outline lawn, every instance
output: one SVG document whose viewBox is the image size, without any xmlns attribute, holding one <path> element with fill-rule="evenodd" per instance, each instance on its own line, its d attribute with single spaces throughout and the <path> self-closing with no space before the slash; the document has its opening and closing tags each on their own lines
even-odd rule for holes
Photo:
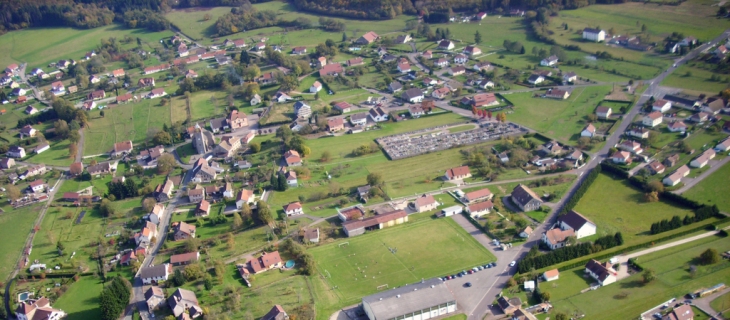
<svg viewBox="0 0 730 320">
<path fill-rule="evenodd" d="M 100 40 L 114 37 L 121 40 L 126 34 L 133 38 L 139 38 L 150 46 L 159 46 L 158 41 L 173 35 L 172 31 L 150 32 L 144 29 L 128 29 L 118 23 L 106 26 L 90 29 L 58 28 L 33 28 L 10 32 L 0 36 L 0 52 L 4 53 L 0 58 L 0 65 L 4 66 L 13 63 L 28 62 L 27 71 L 37 66 L 46 69 L 49 63 L 63 59 L 80 59 L 84 57 L 85 53 L 94 49 L 100 44 Z"/>
<path fill-rule="evenodd" d="M 580 136 L 580 132 L 587 123 L 587 115 L 592 114 L 603 98 L 611 90 L 611 86 L 596 86 L 598 87 L 575 88 L 569 98 L 565 100 L 558 100 L 543 98 L 534 98 L 532 93 L 517 93 L 506 96 L 514 105 L 514 112 L 507 115 L 507 119 L 526 126 L 539 132 L 564 142 L 575 142 Z"/>
<path fill-rule="evenodd" d="M 199 7 L 194 8 L 178 9 L 171 11 L 165 15 L 165 18 L 171 22 L 174 26 L 178 27 L 183 34 L 196 40 L 201 40 L 205 38 L 214 36 L 217 32 L 215 25 L 218 18 L 231 11 L 231 7 L 215 7 L 211 8 Z M 211 18 L 207 20 L 204 19 L 207 14 Z"/>
<path fill-rule="evenodd" d="M 597 232 L 599 236 L 622 232 L 626 246 L 647 241 L 653 237 L 648 232 L 652 223 L 665 219 L 670 219 L 677 214 L 682 218 L 686 215 L 692 215 L 691 210 L 679 208 L 663 201 L 647 203 L 643 199 L 643 192 L 637 190 L 630 186 L 626 180 L 616 179 L 611 176 L 603 174 L 598 177 L 578 203 L 574 209 L 593 221 L 597 226 Z M 695 224 L 683 227 L 684 228 L 696 228 Z M 666 232 L 655 236 L 665 236 Z"/>
<path fill-rule="evenodd" d="M 3 244 L 0 248 L 0 261 L 3 261 L 0 265 L 0 276 L 3 280 L 10 274 L 16 265 L 23 249 L 28 235 L 32 230 L 34 223 L 43 204 L 14 210 L 8 206 L 4 207 L 5 212 L 0 215 L 0 226 L 3 226 L 5 231 L 3 235 Z"/>
<path fill-rule="evenodd" d="M 726 164 L 708 177 L 703 180 L 684 193 L 683 195 L 687 197 L 708 205 L 717 205 L 720 210 L 726 212 L 730 212 L 730 197 L 727 196 L 730 194 L 730 185 L 728 185 L 727 181 L 730 176 L 730 165 Z"/>
<path fill-rule="evenodd" d="M 726 293 L 712 301 L 710 305 L 714 310 L 719 312 L 723 312 L 729 309 L 730 309 L 730 293 Z"/>
<path fill-rule="evenodd" d="M 459 271 L 476 265 L 494 261 L 495 257 L 468 234 L 451 219 L 437 219 L 417 222 L 378 231 L 369 232 L 364 235 L 309 249 L 317 264 L 318 275 L 312 277 L 319 314 L 324 317 L 337 308 L 356 303 L 364 296 L 378 292 L 377 286 L 386 285 L 391 288 L 418 281 L 423 278 L 429 278 Z"/>
<path fill-rule="evenodd" d="M 74 320 L 97 319 L 101 318 L 101 311 L 99 305 L 99 295 L 103 288 L 103 284 L 98 278 L 91 276 L 81 277 L 81 279 L 69 286 L 69 290 L 58 299 L 53 305 L 54 308 L 63 309 L 68 315 L 67 320 Z"/>
<path fill-rule="evenodd" d="M 722 81 L 711 81 L 709 80 L 712 75 L 719 75 L 710 71 L 686 65 L 682 65 L 670 75 L 665 78 L 661 85 L 678 88 L 688 89 L 697 92 L 713 95 L 727 88 L 728 84 Z M 720 74 L 719 76 L 725 78 L 725 75 Z"/>
<path fill-rule="evenodd" d="M 40 163 L 48 165 L 63 166 L 67 166 L 71 164 L 73 159 L 69 155 L 69 150 L 70 140 L 65 140 L 59 141 L 49 141 L 50 145 L 49 149 L 39 154 L 34 155 L 26 160 L 27 162 L 36 163 Z"/>
</svg>

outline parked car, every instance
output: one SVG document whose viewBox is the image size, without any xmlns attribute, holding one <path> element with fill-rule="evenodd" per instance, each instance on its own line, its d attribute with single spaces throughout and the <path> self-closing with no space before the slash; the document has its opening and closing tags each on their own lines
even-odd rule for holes
<svg viewBox="0 0 730 320">
<path fill-rule="evenodd" d="M 511 267 L 515 266 L 516 265 L 516 261 L 512 261 L 509 265 Z"/>
<path fill-rule="evenodd" d="M 464 287 L 468 287 L 467 288 L 472 286 L 472 284 L 470 282 L 466 282 L 464 285 Z"/>
</svg>

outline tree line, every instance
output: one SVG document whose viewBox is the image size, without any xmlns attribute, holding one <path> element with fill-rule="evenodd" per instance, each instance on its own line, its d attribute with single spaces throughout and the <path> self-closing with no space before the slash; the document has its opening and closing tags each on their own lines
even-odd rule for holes
<svg viewBox="0 0 730 320">
<path fill-rule="evenodd" d="M 650 232 L 651 234 L 655 234 L 680 228 L 680 227 L 705 220 L 720 214 L 718 207 L 714 205 L 712 206 L 703 206 L 698 209 L 696 209 L 693 216 L 687 215 L 683 219 L 676 215 L 669 219 L 664 219 L 651 225 Z"/>
<path fill-rule="evenodd" d="M 518 273 L 525 273 L 563 262 L 605 250 L 623 244 L 623 238 L 621 232 L 615 234 L 602 237 L 598 239 L 593 243 L 587 242 L 555 249 L 545 254 L 541 254 L 536 249 L 518 264 Z"/>
<path fill-rule="evenodd" d="M 128 304 L 131 296 L 131 289 L 132 287 L 128 280 L 127 280 L 119 276 L 113 279 L 109 285 L 105 286 L 100 295 L 99 303 L 102 315 L 101 320 L 116 320 Z"/>
</svg>

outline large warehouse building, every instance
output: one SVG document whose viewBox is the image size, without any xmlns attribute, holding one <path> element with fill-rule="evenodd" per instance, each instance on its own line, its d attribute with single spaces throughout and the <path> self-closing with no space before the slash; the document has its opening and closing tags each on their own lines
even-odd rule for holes
<svg viewBox="0 0 730 320">
<path fill-rule="evenodd" d="M 363 309 L 370 320 L 424 320 L 455 312 L 457 309 L 456 299 L 444 282 L 437 278 L 421 281 L 415 284 L 411 284 L 362 298 Z"/>
</svg>

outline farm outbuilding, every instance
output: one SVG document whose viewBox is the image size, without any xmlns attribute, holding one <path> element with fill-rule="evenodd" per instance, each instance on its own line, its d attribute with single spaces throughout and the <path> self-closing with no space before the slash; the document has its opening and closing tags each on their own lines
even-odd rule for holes
<svg viewBox="0 0 730 320">
<path fill-rule="evenodd" d="M 441 214 L 443 215 L 441 216 L 447 217 L 452 216 L 452 215 L 461 213 L 463 211 L 463 207 L 461 206 L 455 205 L 457 206 L 453 206 L 446 208 L 442 209 Z"/>
</svg>

